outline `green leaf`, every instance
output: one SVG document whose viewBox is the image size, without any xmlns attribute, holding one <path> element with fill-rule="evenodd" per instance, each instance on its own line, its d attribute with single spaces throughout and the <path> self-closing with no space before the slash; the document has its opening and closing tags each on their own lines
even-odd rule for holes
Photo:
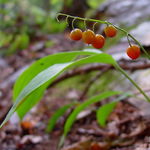
<svg viewBox="0 0 150 150">
<path fill-rule="evenodd" d="M 100 126 L 105 127 L 106 125 L 106 121 L 111 113 L 114 109 L 115 107 L 118 102 L 119 101 L 125 99 L 127 97 L 131 96 L 131 94 L 127 93 L 126 93 L 122 95 L 115 100 L 115 101 L 107 103 L 108 104 L 105 104 L 98 109 L 96 114 L 97 120 Z"/>
<path fill-rule="evenodd" d="M 109 92 L 105 92 L 96 96 L 95 96 L 84 102 L 75 108 L 74 110 L 68 118 L 65 124 L 64 129 L 64 136 L 66 136 L 70 130 L 70 129 L 72 126 L 72 125 L 76 119 L 77 115 L 86 108 L 90 105 L 94 103 L 98 102 L 111 96 L 120 94 L 120 92 L 116 91 L 107 91 Z"/>
<path fill-rule="evenodd" d="M 95 52 L 89 51 L 74 51 L 76 52 L 61 53 L 50 55 L 43 58 L 39 60 L 34 63 L 26 70 L 25 70 L 17 80 L 14 86 L 13 91 L 13 100 L 15 101 L 18 96 L 23 89 L 37 74 L 51 66 L 57 63 L 58 64 L 65 63 L 73 60 L 76 56 L 81 55 L 92 55 L 97 53 L 101 53 L 98 51 L 93 51 Z M 17 112 L 20 118 L 22 119 L 27 112 L 41 99 L 43 95 L 46 88 L 47 88 L 48 84 L 42 86 L 41 87 L 36 89 L 32 94 L 27 97 L 25 102 L 17 109 Z"/>
<path fill-rule="evenodd" d="M 91 0 L 93 1 L 89 0 L 87 1 L 89 5 L 89 6 L 93 8 L 94 9 L 95 9 L 100 6 L 100 5 L 106 1 L 107 0 Z"/>
<path fill-rule="evenodd" d="M 76 56 L 81 55 L 89 55 L 96 54 L 99 52 L 97 51 L 93 51 L 95 52 L 89 51 L 77 51 L 73 52 L 67 52 L 50 55 L 43 58 L 39 60 L 34 63 L 27 69 L 23 72 L 17 80 L 14 87 L 13 91 L 13 95 L 14 99 L 18 96 L 21 91 L 35 76 L 42 71 L 55 64 L 59 64 L 68 62 L 73 60 Z"/>
<path fill-rule="evenodd" d="M 50 119 L 48 123 L 46 131 L 49 132 L 51 132 L 53 129 L 59 118 L 64 115 L 67 110 L 75 104 L 76 103 L 70 103 L 72 104 L 68 104 L 58 109 L 53 115 Z"/>
<path fill-rule="evenodd" d="M 65 70 L 69 68 L 74 66 L 86 64 L 91 63 L 104 63 L 111 64 L 115 66 L 117 65 L 116 61 L 113 59 L 111 55 L 103 53 L 100 54 L 96 54 L 92 56 L 87 57 L 76 61 L 64 63 L 60 64 L 55 64 L 49 67 L 38 74 L 33 78 L 24 88 L 20 92 L 16 99 L 15 103 L 14 104 L 8 113 L 5 119 L 1 125 L 1 127 L 9 120 L 12 115 L 16 110 L 17 109 L 23 105 L 23 104 L 27 98 L 27 97 L 32 95 L 33 93 L 38 91 L 39 93 L 41 88 L 43 93 L 45 88 L 59 75 Z M 25 78 L 22 82 L 23 84 L 23 82 L 28 79 Z M 29 79 L 30 77 L 30 75 L 32 74 L 28 74 Z M 21 87 L 23 85 L 19 83 Z M 66 57 L 68 54 L 69 53 L 66 53 Z M 32 103 L 32 101 L 28 102 L 31 103 Z M 34 68 L 37 69 L 39 68 Z M 56 63 L 56 59 L 55 62 Z"/>
<path fill-rule="evenodd" d="M 100 107 L 97 112 L 97 120 L 100 125 L 100 126 L 105 127 L 106 125 L 106 121 L 111 113 L 114 109 L 117 103 L 118 102 L 113 102 L 106 104 Z"/>
<path fill-rule="evenodd" d="M 43 88 L 47 87 L 48 83 L 49 83 L 55 79 L 57 75 L 61 73 L 65 68 L 71 64 L 72 63 L 65 63 L 63 64 L 56 64 L 43 71 L 40 73 L 34 78 L 29 83 L 20 93 L 11 109 L 10 110 L 3 123 L 2 124 L 2 125 L 8 121 L 12 115 L 16 110 L 16 109 L 20 107 L 27 98 L 31 94 L 34 92 L 37 92 L 40 88 L 42 85 L 42 91 L 43 93 Z M 32 101 L 29 102 L 32 103 Z"/>
</svg>

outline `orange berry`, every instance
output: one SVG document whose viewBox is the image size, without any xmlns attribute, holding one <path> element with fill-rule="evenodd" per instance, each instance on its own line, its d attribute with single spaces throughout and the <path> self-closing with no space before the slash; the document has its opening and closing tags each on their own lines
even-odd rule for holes
<svg viewBox="0 0 150 150">
<path fill-rule="evenodd" d="M 84 42 L 88 44 L 92 44 L 95 39 L 95 35 L 93 31 L 88 29 L 89 30 L 84 31 L 83 34 L 82 38 Z"/>
<path fill-rule="evenodd" d="M 110 25 L 110 26 L 105 27 L 104 32 L 107 37 L 112 37 L 116 36 L 117 32 L 117 30 L 114 26 Z"/>
<path fill-rule="evenodd" d="M 91 150 L 101 150 L 101 148 L 98 143 L 92 143 L 90 149 Z"/>
<path fill-rule="evenodd" d="M 24 129 L 32 129 L 34 126 L 33 122 L 27 121 L 22 121 L 21 123 L 21 127 Z"/>
<path fill-rule="evenodd" d="M 93 47 L 98 49 L 103 47 L 105 42 L 105 38 L 101 35 L 100 34 L 96 34 L 95 38 L 92 44 Z"/>
<path fill-rule="evenodd" d="M 71 39 L 74 40 L 78 41 L 79 40 L 82 38 L 82 31 L 79 29 L 75 29 L 71 31 L 70 36 Z"/>
<path fill-rule="evenodd" d="M 129 47 L 128 47 L 126 51 L 127 55 L 132 59 L 137 59 L 140 55 L 140 49 L 137 45 L 133 45 Z"/>
</svg>

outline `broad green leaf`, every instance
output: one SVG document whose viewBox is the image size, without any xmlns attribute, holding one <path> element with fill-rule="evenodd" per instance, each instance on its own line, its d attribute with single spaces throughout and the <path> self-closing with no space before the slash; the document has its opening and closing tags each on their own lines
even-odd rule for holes
<svg viewBox="0 0 150 150">
<path fill-rule="evenodd" d="M 106 121 L 108 118 L 110 114 L 111 114 L 115 107 L 117 103 L 117 102 L 114 101 L 114 102 L 109 103 L 102 106 L 98 109 L 97 114 L 97 120 L 100 126 L 105 127 L 106 125 Z"/>
<path fill-rule="evenodd" d="M 106 125 L 106 121 L 111 113 L 114 109 L 115 107 L 118 102 L 119 101 L 125 99 L 127 97 L 131 96 L 131 94 L 127 93 L 126 93 L 122 95 L 115 100 L 115 101 L 107 103 L 108 104 L 105 104 L 98 109 L 96 114 L 97 120 L 100 126 L 105 127 Z"/>
<path fill-rule="evenodd" d="M 72 104 L 68 104 L 60 108 L 53 114 L 48 123 L 47 128 L 47 132 L 51 132 L 53 129 L 59 118 L 64 115 L 67 110 L 75 104 L 76 103 L 70 103 Z"/>
<path fill-rule="evenodd" d="M 76 119 L 77 115 L 86 108 L 92 104 L 98 102 L 111 96 L 120 94 L 120 92 L 118 91 L 107 91 L 109 92 L 105 92 L 96 96 L 95 96 L 79 105 L 80 106 L 77 106 L 68 118 L 65 124 L 64 129 L 64 136 L 66 136 L 70 130 L 70 129 L 72 126 L 72 125 Z"/>
<path fill-rule="evenodd" d="M 79 51 L 64 53 L 60 53 L 47 56 L 39 60 L 34 63 L 26 70 L 25 70 L 17 80 L 14 86 L 13 93 L 13 99 L 16 100 L 16 99 L 24 87 L 39 73 L 49 67 L 57 63 L 65 63 L 70 61 L 74 59 L 76 56 L 81 55 L 90 55 L 98 53 L 102 53 L 99 51 L 94 51 L 87 50 L 89 51 Z M 28 96 L 23 104 L 17 110 L 17 112 L 20 118 L 22 119 L 27 112 L 41 99 L 43 95 L 46 88 L 47 88 L 48 84 L 46 85 L 44 85 L 39 88 L 36 89 L 32 94 Z"/>
<path fill-rule="evenodd" d="M 47 87 L 58 75 L 67 69 L 74 66 L 86 64 L 91 63 L 104 63 L 111 64 L 115 66 L 117 65 L 116 61 L 113 59 L 111 55 L 103 53 L 99 54 L 96 54 L 92 56 L 87 57 L 79 60 L 66 63 L 59 64 L 55 64 L 49 67 L 38 74 L 27 84 L 19 94 L 14 103 L 14 104 L 8 113 L 5 119 L 1 125 L 1 126 L 7 122 L 15 111 L 22 105 L 29 95 L 30 96 L 34 92 L 42 87 L 42 93 L 43 91 L 43 87 Z M 26 79 L 27 78 L 23 79 L 26 80 Z M 31 101 L 30 103 L 32 103 Z M 67 53 L 66 54 L 67 56 Z"/>
<path fill-rule="evenodd" d="M 71 64 L 72 63 L 65 63 L 63 64 L 56 64 L 43 71 L 33 78 L 26 87 L 22 90 L 14 103 L 12 107 L 8 113 L 3 123 L 2 124 L 2 125 L 9 120 L 12 115 L 16 110 L 18 108 L 19 108 L 28 97 L 31 94 L 36 91 L 36 93 L 38 89 L 39 90 L 42 85 L 42 90 L 44 85 L 44 87 L 47 87 L 47 84 L 54 80 L 58 74 L 60 74 L 65 68 Z M 30 103 L 32 103 L 31 101 Z"/>
<path fill-rule="evenodd" d="M 13 98 L 16 99 L 16 98 L 24 87 L 39 73 L 49 67 L 55 64 L 65 63 L 73 60 L 76 56 L 81 55 L 89 55 L 98 53 L 98 51 L 93 51 L 95 52 L 89 51 L 77 51 L 73 52 L 69 52 L 59 53 L 47 56 L 39 60 L 34 63 L 27 69 L 23 72 L 17 80 L 14 86 L 13 93 Z"/>
</svg>

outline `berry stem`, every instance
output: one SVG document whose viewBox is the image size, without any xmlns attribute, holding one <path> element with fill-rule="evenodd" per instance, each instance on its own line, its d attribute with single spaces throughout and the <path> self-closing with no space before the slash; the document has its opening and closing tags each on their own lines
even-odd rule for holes
<svg viewBox="0 0 150 150">
<path fill-rule="evenodd" d="M 85 17 L 84 24 L 85 30 L 87 30 L 86 23 L 87 19 Z"/>
<path fill-rule="evenodd" d="M 60 16 L 58 15 L 56 15 L 56 18 L 57 22 L 60 22 L 58 17 Z"/>
<path fill-rule="evenodd" d="M 74 22 L 76 19 L 77 18 L 73 18 L 72 23 L 72 29 L 74 29 Z"/>
<path fill-rule="evenodd" d="M 129 33 L 125 30 L 107 21 L 98 20 L 94 19 L 87 18 L 83 18 L 75 16 L 73 16 L 66 14 L 62 13 L 58 13 L 56 18 L 57 18 L 58 21 L 58 16 L 63 16 L 71 18 L 75 18 L 79 20 L 86 21 L 88 21 L 100 23 L 108 25 L 112 25 L 113 26 L 117 29 L 121 31 L 127 35 L 132 39 L 136 42 L 134 43 L 137 43 L 140 47 L 141 49 L 145 54 L 148 58 L 149 60 L 150 58 L 150 56 L 144 48 L 137 39 L 136 39 Z"/>
<path fill-rule="evenodd" d="M 95 27 L 97 23 L 96 21 L 93 25 L 93 32 L 95 32 Z"/>
<path fill-rule="evenodd" d="M 127 33 L 127 39 L 130 47 L 132 47 L 131 43 L 129 39 L 129 35 Z"/>
<path fill-rule="evenodd" d="M 68 21 L 68 17 L 69 19 L 68 15 L 66 18 L 66 22 L 67 26 L 69 26 Z"/>
</svg>

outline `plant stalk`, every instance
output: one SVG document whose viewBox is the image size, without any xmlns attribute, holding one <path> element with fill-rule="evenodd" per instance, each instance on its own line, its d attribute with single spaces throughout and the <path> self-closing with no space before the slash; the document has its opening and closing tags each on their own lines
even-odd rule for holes
<svg viewBox="0 0 150 150">
<path fill-rule="evenodd" d="M 131 82 L 139 91 L 145 98 L 147 102 L 150 102 L 150 97 L 137 85 L 135 81 L 131 79 L 127 73 L 117 64 L 115 66 L 117 70 L 118 70 Z"/>
</svg>

